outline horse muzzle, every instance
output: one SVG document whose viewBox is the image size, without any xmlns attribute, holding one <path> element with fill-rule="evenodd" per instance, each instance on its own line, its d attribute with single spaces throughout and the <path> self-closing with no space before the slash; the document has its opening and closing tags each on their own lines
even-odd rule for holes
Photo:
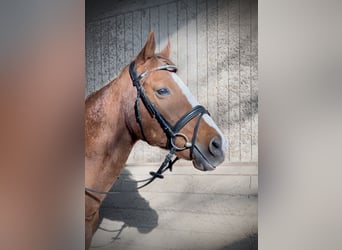
<svg viewBox="0 0 342 250">
<path fill-rule="evenodd" d="M 222 141 L 220 137 L 214 136 L 210 141 L 208 146 L 207 147 L 199 143 L 196 143 L 193 150 L 193 158 L 192 160 L 194 167 L 202 171 L 210 171 L 215 170 L 217 166 L 223 162 L 225 158 L 225 154 L 222 148 Z"/>
</svg>

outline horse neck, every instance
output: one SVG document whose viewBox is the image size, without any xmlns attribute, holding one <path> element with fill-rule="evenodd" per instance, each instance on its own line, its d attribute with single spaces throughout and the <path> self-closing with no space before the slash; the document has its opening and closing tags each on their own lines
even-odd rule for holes
<svg viewBox="0 0 342 250">
<path fill-rule="evenodd" d="M 86 186 L 101 191 L 108 191 L 124 166 L 136 140 L 127 126 L 127 112 L 133 111 L 134 99 L 134 89 L 129 87 L 130 81 L 128 74 L 127 67 L 124 72 L 116 79 L 91 96 L 86 100 L 85 130 L 86 148 L 86 171 L 85 176 Z"/>
</svg>

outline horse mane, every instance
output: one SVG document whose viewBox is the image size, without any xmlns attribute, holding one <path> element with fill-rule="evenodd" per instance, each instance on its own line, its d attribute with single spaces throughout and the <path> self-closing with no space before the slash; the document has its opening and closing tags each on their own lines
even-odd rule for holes
<svg viewBox="0 0 342 250">
<path fill-rule="evenodd" d="M 100 88 L 97 90 L 93 92 L 86 97 L 86 102 L 90 101 L 92 98 L 98 95 L 110 86 L 112 83 L 117 81 L 118 77 L 117 77 L 113 79 L 108 82 Z"/>
<path fill-rule="evenodd" d="M 161 54 L 156 54 L 156 57 L 162 61 L 166 64 L 171 65 L 175 65 L 170 59 L 166 57 Z"/>
</svg>

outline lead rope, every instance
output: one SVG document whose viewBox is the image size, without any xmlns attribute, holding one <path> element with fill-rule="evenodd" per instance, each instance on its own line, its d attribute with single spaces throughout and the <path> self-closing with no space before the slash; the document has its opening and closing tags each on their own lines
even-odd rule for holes
<svg viewBox="0 0 342 250">
<path fill-rule="evenodd" d="M 172 172 L 172 168 L 175 162 L 179 160 L 179 159 L 177 156 L 173 161 L 172 158 L 177 150 L 175 148 L 171 148 L 170 152 L 167 154 L 163 162 L 157 171 L 157 172 L 152 171 L 148 173 L 153 177 L 151 177 L 143 180 L 135 181 L 138 183 L 142 182 L 146 182 L 146 183 L 136 188 L 139 189 L 145 187 L 157 178 L 163 179 L 164 177 L 162 174 L 169 169 L 171 173 Z"/>
<path fill-rule="evenodd" d="M 153 177 L 151 177 L 146 179 L 135 181 L 138 183 L 143 182 L 147 182 L 142 185 L 136 188 L 138 189 L 142 188 L 146 186 L 152 182 L 157 178 L 163 179 L 165 177 L 162 175 L 165 171 L 170 170 L 170 172 L 172 172 L 172 168 L 175 163 L 175 162 L 179 160 L 180 159 L 176 156 L 174 160 L 172 160 L 173 157 L 177 149 L 173 148 L 172 148 L 168 154 L 166 156 L 163 162 L 157 171 L 157 172 L 152 171 L 148 173 Z M 89 192 L 106 195 L 109 194 L 115 194 L 120 193 L 122 192 L 114 191 L 110 191 L 106 192 L 104 191 L 100 191 L 93 189 L 85 187 L 85 191 Z"/>
<path fill-rule="evenodd" d="M 100 191 L 93 189 L 85 187 L 85 191 L 92 193 L 105 194 L 103 195 L 109 194 L 113 194 L 120 193 L 122 192 L 114 191 L 110 191 L 106 192 L 104 191 Z"/>
</svg>

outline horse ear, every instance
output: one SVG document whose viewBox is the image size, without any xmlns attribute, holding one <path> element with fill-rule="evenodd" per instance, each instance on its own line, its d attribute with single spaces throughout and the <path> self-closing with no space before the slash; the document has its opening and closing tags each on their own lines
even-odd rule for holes
<svg viewBox="0 0 342 250">
<path fill-rule="evenodd" d="M 137 57 L 137 61 L 140 61 L 145 62 L 148 58 L 152 57 L 155 53 L 156 44 L 155 41 L 154 33 L 152 30 L 149 34 L 148 38 L 145 45 L 138 55 Z"/>
<path fill-rule="evenodd" d="M 159 53 L 162 55 L 166 57 L 167 58 L 169 58 L 170 54 L 170 45 L 171 47 L 170 42 L 170 37 L 168 37 L 168 41 L 166 47 Z"/>
</svg>

